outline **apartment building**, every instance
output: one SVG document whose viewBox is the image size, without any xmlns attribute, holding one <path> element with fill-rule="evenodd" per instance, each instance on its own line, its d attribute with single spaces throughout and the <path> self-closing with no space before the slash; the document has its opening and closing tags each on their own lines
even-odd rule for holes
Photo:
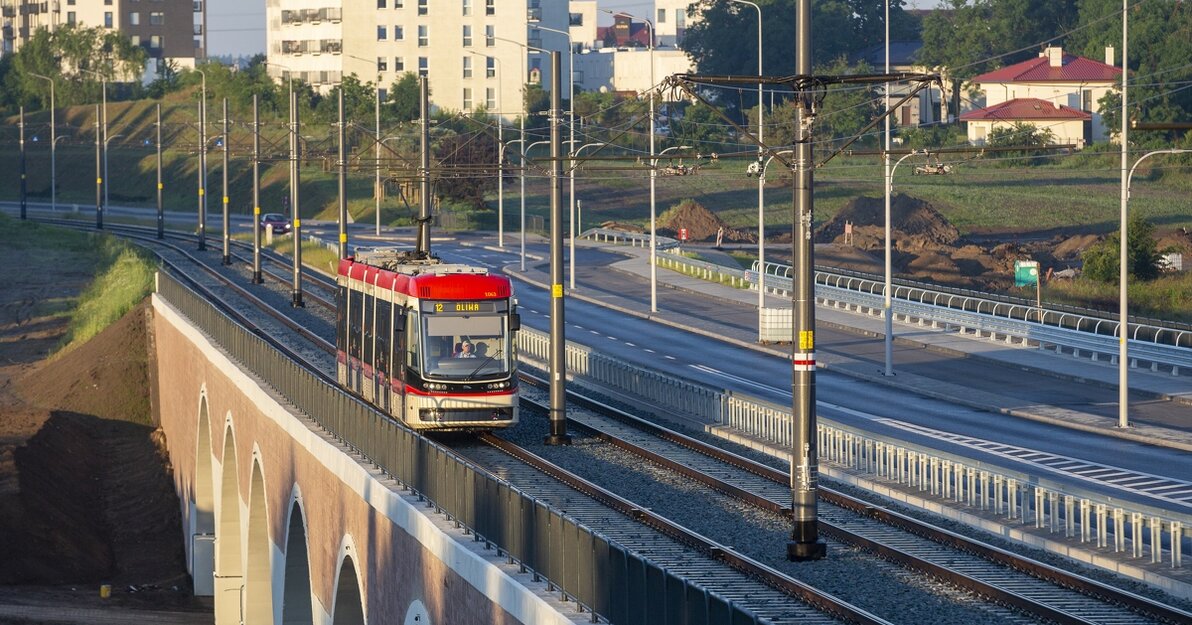
<svg viewBox="0 0 1192 625">
<path fill-rule="evenodd" d="M 560 50 L 563 76 L 570 75 L 567 35 L 571 18 L 567 2 L 543 0 L 267 0 L 267 52 L 271 75 L 280 79 L 294 77 L 327 92 L 347 74 L 387 89 L 407 71 L 428 76 L 432 108 L 469 112 L 482 108 L 509 118 L 518 116 L 522 109 L 521 87 L 526 83 L 539 83 L 550 90 L 550 57 L 532 50 Z"/>
<path fill-rule="evenodd" d="M 698 13 L 694 16 L 688 16 L 688 7 L 693 4 L 693 0 L 654 0 L 655 12 L 652 17 L 657 33 L 658 46 L 682 47 L 682 40 L 687 28 L 699 21 Z M 746 6 L 746 10 L 753 10 Z"/>
<path fill-rule="evenodd" d="M 206 2 L 199 0 L 0 0 L 0 55 L 15 52 L 41 28 L 53 31 L 62 26 L 72 24 L 115 30 L 128 36 L 134 44 L 144 46 L 152 62 L 165 60 L 184 67 L 193 66 L 195 59 L 204 57 L 202 26 Z"/>
</svg>

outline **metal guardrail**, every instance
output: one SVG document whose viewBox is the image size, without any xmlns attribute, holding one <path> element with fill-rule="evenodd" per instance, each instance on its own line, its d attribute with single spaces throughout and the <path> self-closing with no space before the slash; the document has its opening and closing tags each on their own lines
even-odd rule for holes
<svg viewBox="0 0 1192 625">
<path fill-rule="evenodd" d="M 892 298 L 893 314 L 906 322 L 1013 343 L 1071 353 L 1075 357 L 1087 356 L 1094 360 L 1106 359 L 1113 364 L 1117 363 L 1119 352 L 1116 321 L 1042 309 L 1038 307 L 896 285 Z M 1149 363 L 1152 371 L 1167 370 L 1173 375 L 1192 370 L 1192 346 L 1192 332 L 1142 324 L 1130 324 L 1130 367 L 1137 367 L 1139 362 Z M 820 304 L 879 317 L 883 314 L 884 283 L 869 279 L 817 270 L 815 296 Z M 748 271 L 685 257 L 668 251 L 657 256 L 659 266 L 738 288 L 751 288 L 756 281 L 758 262 Z M 789 266 L 766 262 L 767 291 L 788 295 L 792 284 Z M 593 228 L 580 236 L 615 243 L 626 241 L 648 244 L 649 235 Z M 765 329 L 763 339 L 782 332 L 778 327 Z M 1159 342 L 1165 333 L 1173 335 L 1170 341 Z M 1138 336 L 1147 336 L 1151 340 L 1140 340 Z"/>
<path fill-rule="evenodd" d="M 617 614 L 621 623 L 646 623 L 649 614 L 667 614 L 666 623 L 703 622 L 708 614 L 718 614 L 719 622 L 758 623 L 757 619 L 727 599 L 713 594 L 658 566 L 455 455 L 452 451 L 402 426 L 347 393 L 321 375 L 311 372 L 247 329 L 231 320 L 214 306 L 169 275 L 159 272 L 157 292 L 225 351 L 334 436 L 459 523 L 473 531 L 478 539 L 494 544 L 505 555 L 547 579 L 581 605 L 606 618 Z M 641 593 L 625 592 L 627 588 L 651 589 Z"/>
<path fill-rule="evenodd" d="M 1113 337 L 1118 337 L 1119 324 L 1116 319 L 1079 313 L 1068 310 L 1054 310 L 1037 306 L 1032 303 L 1006 298 L 997 298 L 977 292 L 955 289 L 933 289 L 894 283 L 892 299 L 899 301 L 912 301 L 939 307 L 946 307 L 1018 321 L 1033 321 L 1044 325 Z M 1179 347 L 1192 347 L 1192 332 L 1181 324 L 1177 327 L 1167 327 L 1151 324 L 1130 322 L 1127 327 L 1127 333 L 1131 341 Z M 883 281 L 844 272 L 816 270 L 815 277 L 816 283 L 881 295 L 886 290 Z M 775 278 L 789 290 L 791 266 L 766 262 L 766 274 Z M 752 266 L 752 271 L 758 271 L 756 260 Z"/>
<path fill-rule="evenodd" d="M 578 235 L 581 238 L 589 238 L 596 241 L 618 244 L 628 244 L 633 247 L 649 248 L 650 237 L 649 233 L 638 233 L 602 228 L 593 228 L 585 231 Z M 655 236 L 655 250 L 665 250 L 675 248 L 680 242 L 672 238 L 661 236 Z"/>
<path fill-rule="evenodd" d="M 1096 541 L 1097 547 L 1106 547 L 1111 539 L 1115 551 L 1122 552 L 1129 546 L 1136 559 L 1148 554 L 1152 564 L 1167 560 L 1173 568 L 1182 566 L 1183 541 L 1192 537 L 1192 516 L 1140 504 L 1122 502 L 1099 493 L 1056 481 L 1043 474 L 1033 474 L 978 461 L 819 418 L 817 431 L 820 459 L 850 471 L 902 484 L 939 498 L 1004 515 L 1007 521 L 1017 521 L 1085 542 Z M 793 421 L 789 406 L 781 406 L 745 394 L 728 392 L 604 355 L 585 346 L 567 344 L 567 371 L 581 382 L 611 388 L 677 412 L 698 416 L 784 447 L 792 446 Z M 525 327 L 517 334 L 519 357 L 548 362 L 549 336 Z"/>
</svg>

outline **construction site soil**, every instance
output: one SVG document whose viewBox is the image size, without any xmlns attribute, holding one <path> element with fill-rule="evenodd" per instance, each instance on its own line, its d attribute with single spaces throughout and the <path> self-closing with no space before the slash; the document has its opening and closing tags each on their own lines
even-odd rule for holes
<svg viewBox="0 0 1192 625">
<path fill-rule="evenodd" d="M 996 233 L 965 237 L 930 203 L 902 194 L 895 194 L 891 199 L 892 267 L 894 274 L 942 285 L 991 291 L 1008 291 L 1013 285 L 1013 268 L 1015 260 L 1037 260 L 1045 270 L 1079 269 L 1083 251 L 1103 238 L 1074 228 L 1070 231 L 1043 233 Z M 857 197 L 814 231 L 817 265 L 881 274 L 884 270 L 885 224 L 884 198 Z M 695 201 L 684 200 L 659 216 L 657 233 L 661 236 L 677 238 L 680 229 L 686 229 L 687 240 L 696 243 L 715 242 L 719 233 L 723 246 L 736 247 L 757 242 L 757 232 L 731 228 L 712 211 Z M 767 261 L 790 263 L 791 232 L 767 232 Z M 1192 253 L 1192 239 L 1185 231 L 1157 232 L 1159 248 L 1181 251 L 1187 256 Z M 610 222 L 603 226 L 641 232 L 639 227 Z"/>
<path fill-rule="evenodd" d="M 179 505 L 160 429 L 151 422 L 149 369 L 146 328 L 149 311 L 144 303 L 91 340 L 63 353 L 52 354 L 68 331 L 64 312 L 90 282 L 90 274 L 70 258 L 54 258 L 50 250 L 38 261 L 65 268 L 48 281 L 45 273 L 18 270 L 28 259 L 0 249 L 0 262 L 10 270 L 0 273 L 0 585 L 0 605 L 205 611 L 211 606 L 193 598 L 185 566 Z M 111 599 L 100 599 L 100 584 L 112 585 Z M 33 619 L 6 622 L 57 623 L 62 619 Z"/>
</svg>

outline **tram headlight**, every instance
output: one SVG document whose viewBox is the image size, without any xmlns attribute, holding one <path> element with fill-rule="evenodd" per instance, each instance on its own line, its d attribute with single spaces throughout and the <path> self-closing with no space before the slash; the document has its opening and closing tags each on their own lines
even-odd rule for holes
<svg viewBox="0 0 1192 625">
<path fill-rule="evenodd" d="M 429 382 L 425 385 L 427 389 L 433 391 L 443 391 L 447 390 L 448 386 L 442 383 Z"/>
<path fill-rule="evenodd" d="M 498 390 L 502 389 L 509 388 L 511 384 L 509 381 L 504 381 L 500 382 L 490 383 L 486 385 L 486 388 L 490 390 Z"/>
</svg>

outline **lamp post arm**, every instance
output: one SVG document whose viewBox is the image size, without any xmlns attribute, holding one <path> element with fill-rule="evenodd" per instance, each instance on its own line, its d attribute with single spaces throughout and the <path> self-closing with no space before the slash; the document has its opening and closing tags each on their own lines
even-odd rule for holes
<svg viewBox="0 0 1192 625">
<path fill-rule="evenodd" d="M 1163 154 L 1171 154 L 1192 153 L 1191 149 L 1179 149 L 1173 148 L 1171 149 L 1162 149 L 1149 152 L 1138 158 L 1130 169 L 1128 173 L 1126 185 L 1126 192 L 1127 200 L 1129 197 L 1129 191 L 1135 169 L 1146 159 L 1152 156 Z"/>
</svg>

